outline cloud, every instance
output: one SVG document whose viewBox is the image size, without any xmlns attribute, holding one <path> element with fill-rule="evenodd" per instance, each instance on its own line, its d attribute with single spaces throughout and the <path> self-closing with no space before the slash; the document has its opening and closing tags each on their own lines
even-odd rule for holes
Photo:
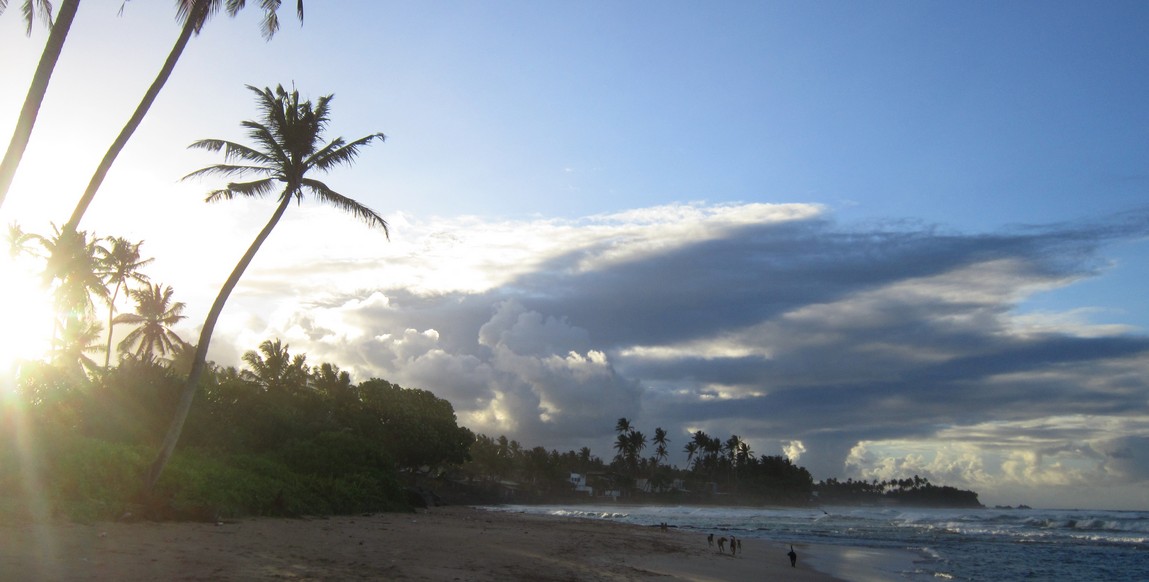
<svg viewBox="0 0 1149 582">
<path fill-rule="evenodd" d="M 318 257 L 299 245 L 289 260 L 271 259 L 252 274 L 257 290 L 238 300 L 235 312 L 247 314 L 235 327 L 260 322 L 249 338 L 283 337 L 314 361 L 331 361 L 356 372 L 434 391 L 454 402 L 463 423 L 478 431 L 565 450 L 586 445 L 607 454 L 615 418 L 627 416 L 646 431 L 665 426 L 681 446 L 689 429 L 743 436 L 760 453 L 800 457 L 816 476 L 921 474 L 973 484 L 1073 484 L 1105 474 L 1112 482 L 1144 476 L 1144 443 L 1135 429 L 1149 393 L 1149 338 L 1129 326 L 1092 324 L 1093 305 L 1063 313 L 1022 311 L 1028 298 L 1103 274 L 1108 264 L 1101 252 L 1107 244 L 1145 237 L 1149 228 L 1144 212 L 1103 220 L 966 235 L 912 222 L 841 227 L 817 205 L 681 205 L 664 206 L 574 220 L 488 221 L 474 217 L 420 221 L 408 216 L 394 219 L 393 243 L 373 246 L 367 232 L 345 231 L 351 248 L 326 247 Z M 1073 434 L 1063 420 L 1075 413 L 1122 427 L 1103 434 Z M 1004 439 L 1010 432 L 1044 435 L 1040 442 Z M 307 229 L 326 228 L 324 214 L 306 224 Z M 296 222 L 277 235 L 295 241 Z"/>
</svg>

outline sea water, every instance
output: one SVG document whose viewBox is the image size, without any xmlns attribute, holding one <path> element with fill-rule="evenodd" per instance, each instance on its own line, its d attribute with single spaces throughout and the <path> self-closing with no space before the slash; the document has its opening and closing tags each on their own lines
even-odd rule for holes
<svg viewBox="0 0 1149 582">
<path fill-rule="evenodd" d="M 566 506 L 500 506 L 499 510 L 602 519 L 641 525 L 668 524 L 685 531 L 727 532 L 739 538 L 768 540 L 783 545 L 804 543 L 866 549 L 912 557 L 906 560 L 883 561 L 876 567 L 886 569 L 878 574 L 855 575 L 840 562 L 821 569 L 844 580 L 879 579 L 918 581 L 955 580 L 988 581 L 1034 580 L 1075 582 L 1114 581 L 1149 581 L 1149 512 L 1017 509 L 931 509 L 875 507 L 767 508 L 697 506 L 654 506 L 607 504 Z"/>
</svg>

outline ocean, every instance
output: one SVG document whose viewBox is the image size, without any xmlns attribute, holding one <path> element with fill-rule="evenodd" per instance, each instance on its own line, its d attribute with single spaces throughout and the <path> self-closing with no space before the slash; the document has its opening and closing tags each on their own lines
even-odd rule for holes
<svg viewBox="0 0 1149 582">
<path fill-rule="evenodd" d="M 547 506 L 517 505 L 488 508 L 506 511 L 602 519 L 641 525 L 667 524 L 685 531 L 727 532 L 741 538 L 756 538 L 784 544 L 811 544 L 854 550 L 853 555 L 875 555 L 879 558 L 852 563 L 849 559 L 810 563 L 814 567 L 842 579 L 857 582 L 875 580 L 935 581 L 939 580 L 1000 581 L 1025 580 L 1079 582 L 1118 581 L 1149 581 L 1149 512 L 1021 509 L 941 509 L 874 507 L 772 508 L 603 504 L 599 505 Z"/>
</svg>

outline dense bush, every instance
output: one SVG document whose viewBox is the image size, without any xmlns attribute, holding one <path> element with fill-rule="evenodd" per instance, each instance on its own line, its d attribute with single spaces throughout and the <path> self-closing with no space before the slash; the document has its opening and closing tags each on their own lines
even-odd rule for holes
<svg viewBox="0 0 1149 582">
<path fill-rule="evenodd" d="M 142 478 L 168 425 L 182 377 L 156 361 L 129 358 L 93 379 L 43 364 L 24 369 L 16 395 L 4 401 L 0 424 L 0 499 L 10 500 L 0 507 L 7 514 L 44 511 L 86 520 L 118 517 L 126 510 L 164 519 L 211 519 L 243 515 L 300 515 L 408 509 L 400 475 L 463 463 L 474 436 L 458 425 L 451 405 L 427 391 L 406 389 L 375 378 L 358 386 L 331 364 L 308 370 L 301 355 L 292 359 L 278 342 L 265 342 L 263 356 L 252 352 L 244 356 L 251 370 L 213 369 L 204 381 L 187 422 L 182 442 L 150 497 L 140 498 Z M 265 365 L 284 360 L 289 366 Z"/>
</svg>

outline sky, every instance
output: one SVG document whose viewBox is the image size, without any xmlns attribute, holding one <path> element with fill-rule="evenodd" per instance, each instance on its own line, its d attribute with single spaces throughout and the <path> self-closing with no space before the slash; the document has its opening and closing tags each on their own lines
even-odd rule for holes
<svg viewBox="0 0 1149 582">
<path fill-rule="evenodd" d="M 80 226 L 98 235 L 143 240 L 152 280 L 172 285 L 189 318 L 176 331 L 192 342 L 217 290 L 273 209 L 274 200 L 202 202 L 222 181 L 179 179 L 220 159 L 186 146 L 201 138 L 246 139 L 239 122 L 258 116 L 248 86 L 294 86 L 306 99 L 334 93 L 330 137 L 354 138 L 381 131 L 388 139 L 363 151 L 356 165 L 321 177 L 328 185 L 380 212 L 389 222 L 389 237 L 332 208 L 307 202 L 290 208 L 231 297 L 212 340 L 210 359 L 231 366 L 266 339 L 281 339 L 311 363 L 334 362 L 359 381 L 377 377 L 446 397 L 471 430 L 565 451 L 585 446 L 609 461 L 615 421 L 624 416 L 647 434 L 666 428 L 679 466 L 691 431 L 741 436 L 757 454 L 786 455 L 821 479 L 927 477 L 933 482 L 976 490 L 985 504 L 1149 510 L 1149 304 L 1145 292 L 1149 227 L 1149 6 L 1141 2 L 612 2 L 343 2 L 309 3 L 302 27 L 287 2 L 274 40 L 261 39 L 256 5 L 232 19 L 219 14 L 192 40 L 151 112 L 120 157 Z M 147 88 L 179 32 L 171 2 L 83 3 L 0 220 L 43 234 L 65 221 L 100 157 Z M 39 25 L 26 37 L 17 9 L 0 16 L 0 135 L 9 135 L 48 32 Z"/>
</svg>

